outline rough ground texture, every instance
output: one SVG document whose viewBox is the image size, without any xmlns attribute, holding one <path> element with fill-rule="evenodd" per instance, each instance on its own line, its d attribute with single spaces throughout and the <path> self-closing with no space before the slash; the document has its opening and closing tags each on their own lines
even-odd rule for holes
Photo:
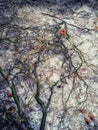
<svg viewBox="0 0 98 130">
<path fill-rule="evenodd" d="M 98 85 L 98 17 L 98 0 L 23 0 L 0 0 L 0 130 L 26 130 L 30 129 L 33 130 L 98 130 Z"/>
</svg>

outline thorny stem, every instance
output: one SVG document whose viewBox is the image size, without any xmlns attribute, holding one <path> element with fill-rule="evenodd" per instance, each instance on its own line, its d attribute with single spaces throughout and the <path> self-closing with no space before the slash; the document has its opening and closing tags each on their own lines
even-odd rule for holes
<svg viewBox="0 0 98 130">
<path fill-rule="evenodd" d="M 45 128 L 46 119 L 47 115 L 47 110 L 49 107 L 53 93 L 53 88 L 58 84 L 59 80 L 51 86 L 50 89 L 51 94 L 50 95 L 48 101 L 46 105 L 45 104 L 40 98 L 39 88 L 40 90 L 38 82 L 37 84 L 37 91 L 35 97 L 37 101 L 40 105 L 42 109 L 42 113 L 43 113 L 41 121 L 40 130 L 44 130 Z"/>
<path fill-rule="evenodd" d="M 53 84 L 50 88 L 50 91 L 51 93 L 48 100 L 46 106 L 45 104 L 40 97 L 40 84 L 37 77 L 37 71 L 36 73 L 37 66 L 40 60 L 40 56 L 39 55 L 38 60 L 36 63 L 34 71 L 34 74 L 37 81 L 36 82 L 37 87 L 36 92 L 35 98 L 39 105 L 41 106 L 42 110 L 42 117 L 41 121 L 40 130 L 44 130 L 45 129 L 45 125 L 47 116 L 47 109 L 48 109 L 51 102 L 52 94 L 53 96 L 53 91 L 54 87 L 58 84 L 59 80 Z"/>
<path fill-rule="evenodd" d="M 11 80 L 11 81 L 8 80 L 8 76 L 5 75 L 10 75 L 9 71 L 8 74 L 3 72 L 2 68 L 0 66 L 0 73 L 4 80 L 5 81 L 7 82 L 11 89 L 14 101 L 16 105 L 18 110 L 18 115 L 22 118 L 20 119 L 24 121 L 20 121 L 23 122 L 25 125 L 26 127 L 28 124 L 28 120 L 25 116 L 21 111 L 20 105 L 20 101 L 18 96 L 17 93 L 14 82 L 14 80 L 16 76 L 17 75 L 21 73 L 22 72 L 20 72 L 15 75 L 14 76 Z M 16 124 L 18 125 L 17 128 L 21 127 L 19 128 L 23 129 L 20 124 L 20 127 L 19 124 L 17 124 L 18 122 L 14 120 L 13 119 L 13 115 L 10 115 L 12 119 L 12 121 L 16 127 Z M 33 130 L 32 127 L 31 130 Z"/>
</svg>

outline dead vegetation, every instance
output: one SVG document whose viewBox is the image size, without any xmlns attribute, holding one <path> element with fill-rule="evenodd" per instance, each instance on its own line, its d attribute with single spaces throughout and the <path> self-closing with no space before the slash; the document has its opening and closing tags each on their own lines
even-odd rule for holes
<svg viewBox="0 0 98 130">
<path fill-rule="evenodd" d="M 66 122 L 73 122 L 77 120 L 73 119 L 77 114 L 81 113 L 81 119 L 83 115 L 83 122 L 81 121 L 77 128 L 90 130 L 98 129 L 98 123 L 96 115 L 94 115 L 92 111 L 88 110 L 89 105 L 89 101 L 97 105 L 97 98 L 96 89 L 88 83 L 87 79 L 89 78 L 87 72 L 89 71 L 96 76 L 97 71 L 97 66 L 89 62 L 87 58 L 88 56 L 85 57 L 85 53 L 79 48 L 79 45 L 84 43 L 75 44 L 70 33 L 70 28 L 74 28 L 80 32 L 78 33 L 87 31 L 89 33 L 93 32 L 97 33 L 97 26 L 94 28 L 81 27 L 77 25 L 72 24 L 57 16 L 46 13 L 43 13 L 43 17 L 46 16 L 53 19 L 53 25 L 36 26 L 32 26 L 24 27 L 19 25 L 15 23 L 15 19 L 17 19 L 17 10 L 26 3 L 29 4 L 33 4 L 34 1 L 29 0 L 24 2 L 23 4 L 21 0 L 16 1 L 10 0 L 5 1 L 1 1 L 0 6 L 0 12 L 1 16 L 0 25 L 0 55 L 1 59 L 0 68 L 0 129 L 3 130 L 39 130 L 43 130 L 47 129 L 47 126 L 50 125 L 51 130 L 53 129 L 54 124 L 56 124 L 56 129 L 60 130 L 63 129 L 73 129 L 68 125 L 66 125 Z M 30 122 L 31 118 L 29 116 L 30 111 L 35 112 L 37 108 L 41 115 L 39 118 L 39 124 L 36 123 L 32 125 Z M 47 119 L 51 112 L 53 112 L 53 118 L 51 115 L 52 122 L 49 122 Z M 58 124 L 53 123 L 56 119 L 60 120 Z M 56 109 L 58 103 L 59 105 L 60 109 Z M 90 100 L 93 96 L 95 99 Z M 61 111 L 60 115 L 58 113 Z M 6 16 L 6 12 L 8 13 Z"/>
</svg>

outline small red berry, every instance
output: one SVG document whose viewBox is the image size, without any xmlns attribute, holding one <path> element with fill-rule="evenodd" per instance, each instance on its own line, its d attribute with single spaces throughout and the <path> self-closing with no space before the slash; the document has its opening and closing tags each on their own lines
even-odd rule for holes
<svg viewBox="0 0 98 130">
<path fill-rule="evenodd" d="M 62 35 L 66 36 L 67 35 L 67 31 L 65 29 L 61 29 L 59 32 L 60 35 Z"/>
</svg>

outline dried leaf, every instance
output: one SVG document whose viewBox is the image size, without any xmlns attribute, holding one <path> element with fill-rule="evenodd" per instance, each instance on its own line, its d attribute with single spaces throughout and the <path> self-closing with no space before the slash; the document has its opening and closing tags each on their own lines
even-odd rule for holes
<svg viewBox="0 0 98 130">
<path fill-rule="evenodd" d="M 97 30 L 98 30 L 98 26 L 95 26 L 94 29 Z"/>
<path fill-rule="evenodd" d="M 91 112 L 89 112 L 88 115 L 91 120 L 95 120 L 95 115 Z"/>
<path fill-rule="evenodd" d="M 83 119 L 85 120 L 85 121 L 88 125 L 90 122 L 90 118 L 88 117 Z"/>
<path fill-rule="evenodd" d="M 81 70 L 82 71 L 86 71 L 87 70 L 84 66 Z"/>
<path fill-rule="evenodd" d="M 83 130 L 83 128 L 78 129 L 81 130 Z"/>
<path fill-rule="evenodd" d="M 70 76 L 73 78 L 79 77 L 78 76 L 78 75 L 74 73 Z"/>
<path fill-rule="evenodd" d="M 15 105 L 11 105 L 13 106 L 9 107 L 8 111 L 11 111 L 9 112 L 14 113 L 16 110 L 16 106 Z"/>
<path fill-rule="evenodd" d="M 13 94 L 9 92 L 10 93 L 7 93 L 8 98 L 9 97 L 13 97 Z"/>
</svg>

